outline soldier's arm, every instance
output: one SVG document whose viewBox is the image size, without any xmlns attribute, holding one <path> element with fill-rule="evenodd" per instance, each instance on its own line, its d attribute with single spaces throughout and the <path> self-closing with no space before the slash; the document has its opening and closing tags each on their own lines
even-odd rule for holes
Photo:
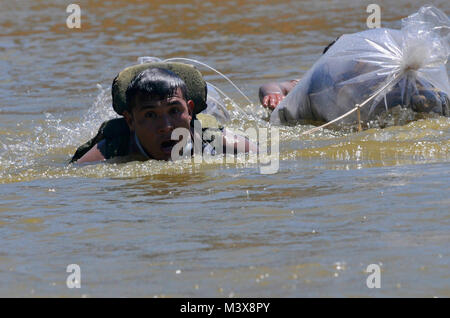
<svg viewBox="0 0 450 318">
<path fill-rule="evenodd" d="M 76 163 L 82 163 L 95 162 L 102 161 L 106 160 L 103 154 L 104 152 L 105 154 L 105 140 L 102 140 L 93 147 L 85 154 L 78 160 L 77 159 Z"/>
</svg>

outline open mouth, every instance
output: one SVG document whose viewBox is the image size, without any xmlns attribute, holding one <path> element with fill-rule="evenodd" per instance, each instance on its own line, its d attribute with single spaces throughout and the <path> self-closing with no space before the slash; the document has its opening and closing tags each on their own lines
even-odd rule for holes
<svg viewBox="0 0 450 318">
<path fill-rule="evenodd" d="M 179 141 L 173 140 L 168 140 L 161 143 L 161 149 L 164 153 L 169 154 L 171 153 L 172 149 L 177 143 Z"/>
</svg>

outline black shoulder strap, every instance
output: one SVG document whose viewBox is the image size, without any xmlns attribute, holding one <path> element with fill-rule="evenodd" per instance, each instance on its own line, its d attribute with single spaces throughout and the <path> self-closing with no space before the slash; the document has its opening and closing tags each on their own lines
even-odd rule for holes
<svg viewBox="0 0 450 318">
<path fill-rule="evenodd" d="M 129 136 L 130 132 L 127 124 L 124 118 L 115 118 L 102 123 L 95 137 L 79 147 L 76 151 L 73 157 L 71 158 L 70 163 L 74 163 L 82 157 L 91 149 L 102 140 L 106 140 L 106 144 L 104 156 L 107 159 L 117 156 L 126 155 L 128 151 L 128 146 Z"/>
</svg>

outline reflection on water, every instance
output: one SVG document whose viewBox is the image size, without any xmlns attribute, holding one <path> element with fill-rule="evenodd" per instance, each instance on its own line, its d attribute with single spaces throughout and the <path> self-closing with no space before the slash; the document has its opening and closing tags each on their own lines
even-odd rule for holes
<svg viewBox="0 0 450 318">
<path fill-rule="evenodd" d="M 215 67 L 232 79 L 256 104 L 250 105 L 219 76 L 200 67 L 207 80 L 220 87 L 247 111 L 264 115 L 257 103 L 257 88 L 267 81 L 300 77 L 317 58 L 327 44 L 339 35 L 365 29 L 367 1 L 356 4 L 352 1 L 191 1 L 78 1 L 82 11 L 82 30 L 67 30 L 65 6 L 56 1 L 0 1 L 0 66 L 3 76 L 0 80 L 0 277 L 2 296 L 225 296 L 450 296 L 448 190 L 450 123 L 449 118 L 429 118 L 385 129 L 373 128 L 360 133 L 332 130 L 301 136 L 310 126 L 280 127 L 280 171 L 273 175 L 260 175 L 257 163 L 239 159 L 237 163 L 154 162 L 74 166 L 66 164 L 77 146 L 93 136 L 103 120 L 113 117 L 109 87 L 113 78 L 121 69 L 135 63 L 138 56 L 185 57 L 197 59 Z M 382 26 L 399 27 L 399 19 L 416 11 L 423 4 L 401 1 L 394 5 L 382 0 Z M 381 264 L 383 277 L 381 290 L 369 290 L 365 285 L 365 268 L 372 263 Z M 83 273 L 81 290 L 68 290 L 65 285 L 67 264 L 80 264 Z M 269 127 L 267 123 L 243 116 L 229 104 L 233 128 L 244 130 L 255 125 Z M 448 8 L 446 1 L 432 1 L 442 11 Z"/>
</svg>

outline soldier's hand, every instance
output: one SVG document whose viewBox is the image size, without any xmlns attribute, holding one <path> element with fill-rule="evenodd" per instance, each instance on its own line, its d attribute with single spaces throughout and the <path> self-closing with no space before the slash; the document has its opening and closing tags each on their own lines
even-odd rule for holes
<svg viewBox="0 0 450 318">
<path fill-rule="evenodd" d="M 271 93 L 263 97 L 263 99 L 262 106 L 268 108 L 272 110 L 276 108 L 280 102 L 284 99 L 284 96 L 280 93 Z"/>
</svg>

